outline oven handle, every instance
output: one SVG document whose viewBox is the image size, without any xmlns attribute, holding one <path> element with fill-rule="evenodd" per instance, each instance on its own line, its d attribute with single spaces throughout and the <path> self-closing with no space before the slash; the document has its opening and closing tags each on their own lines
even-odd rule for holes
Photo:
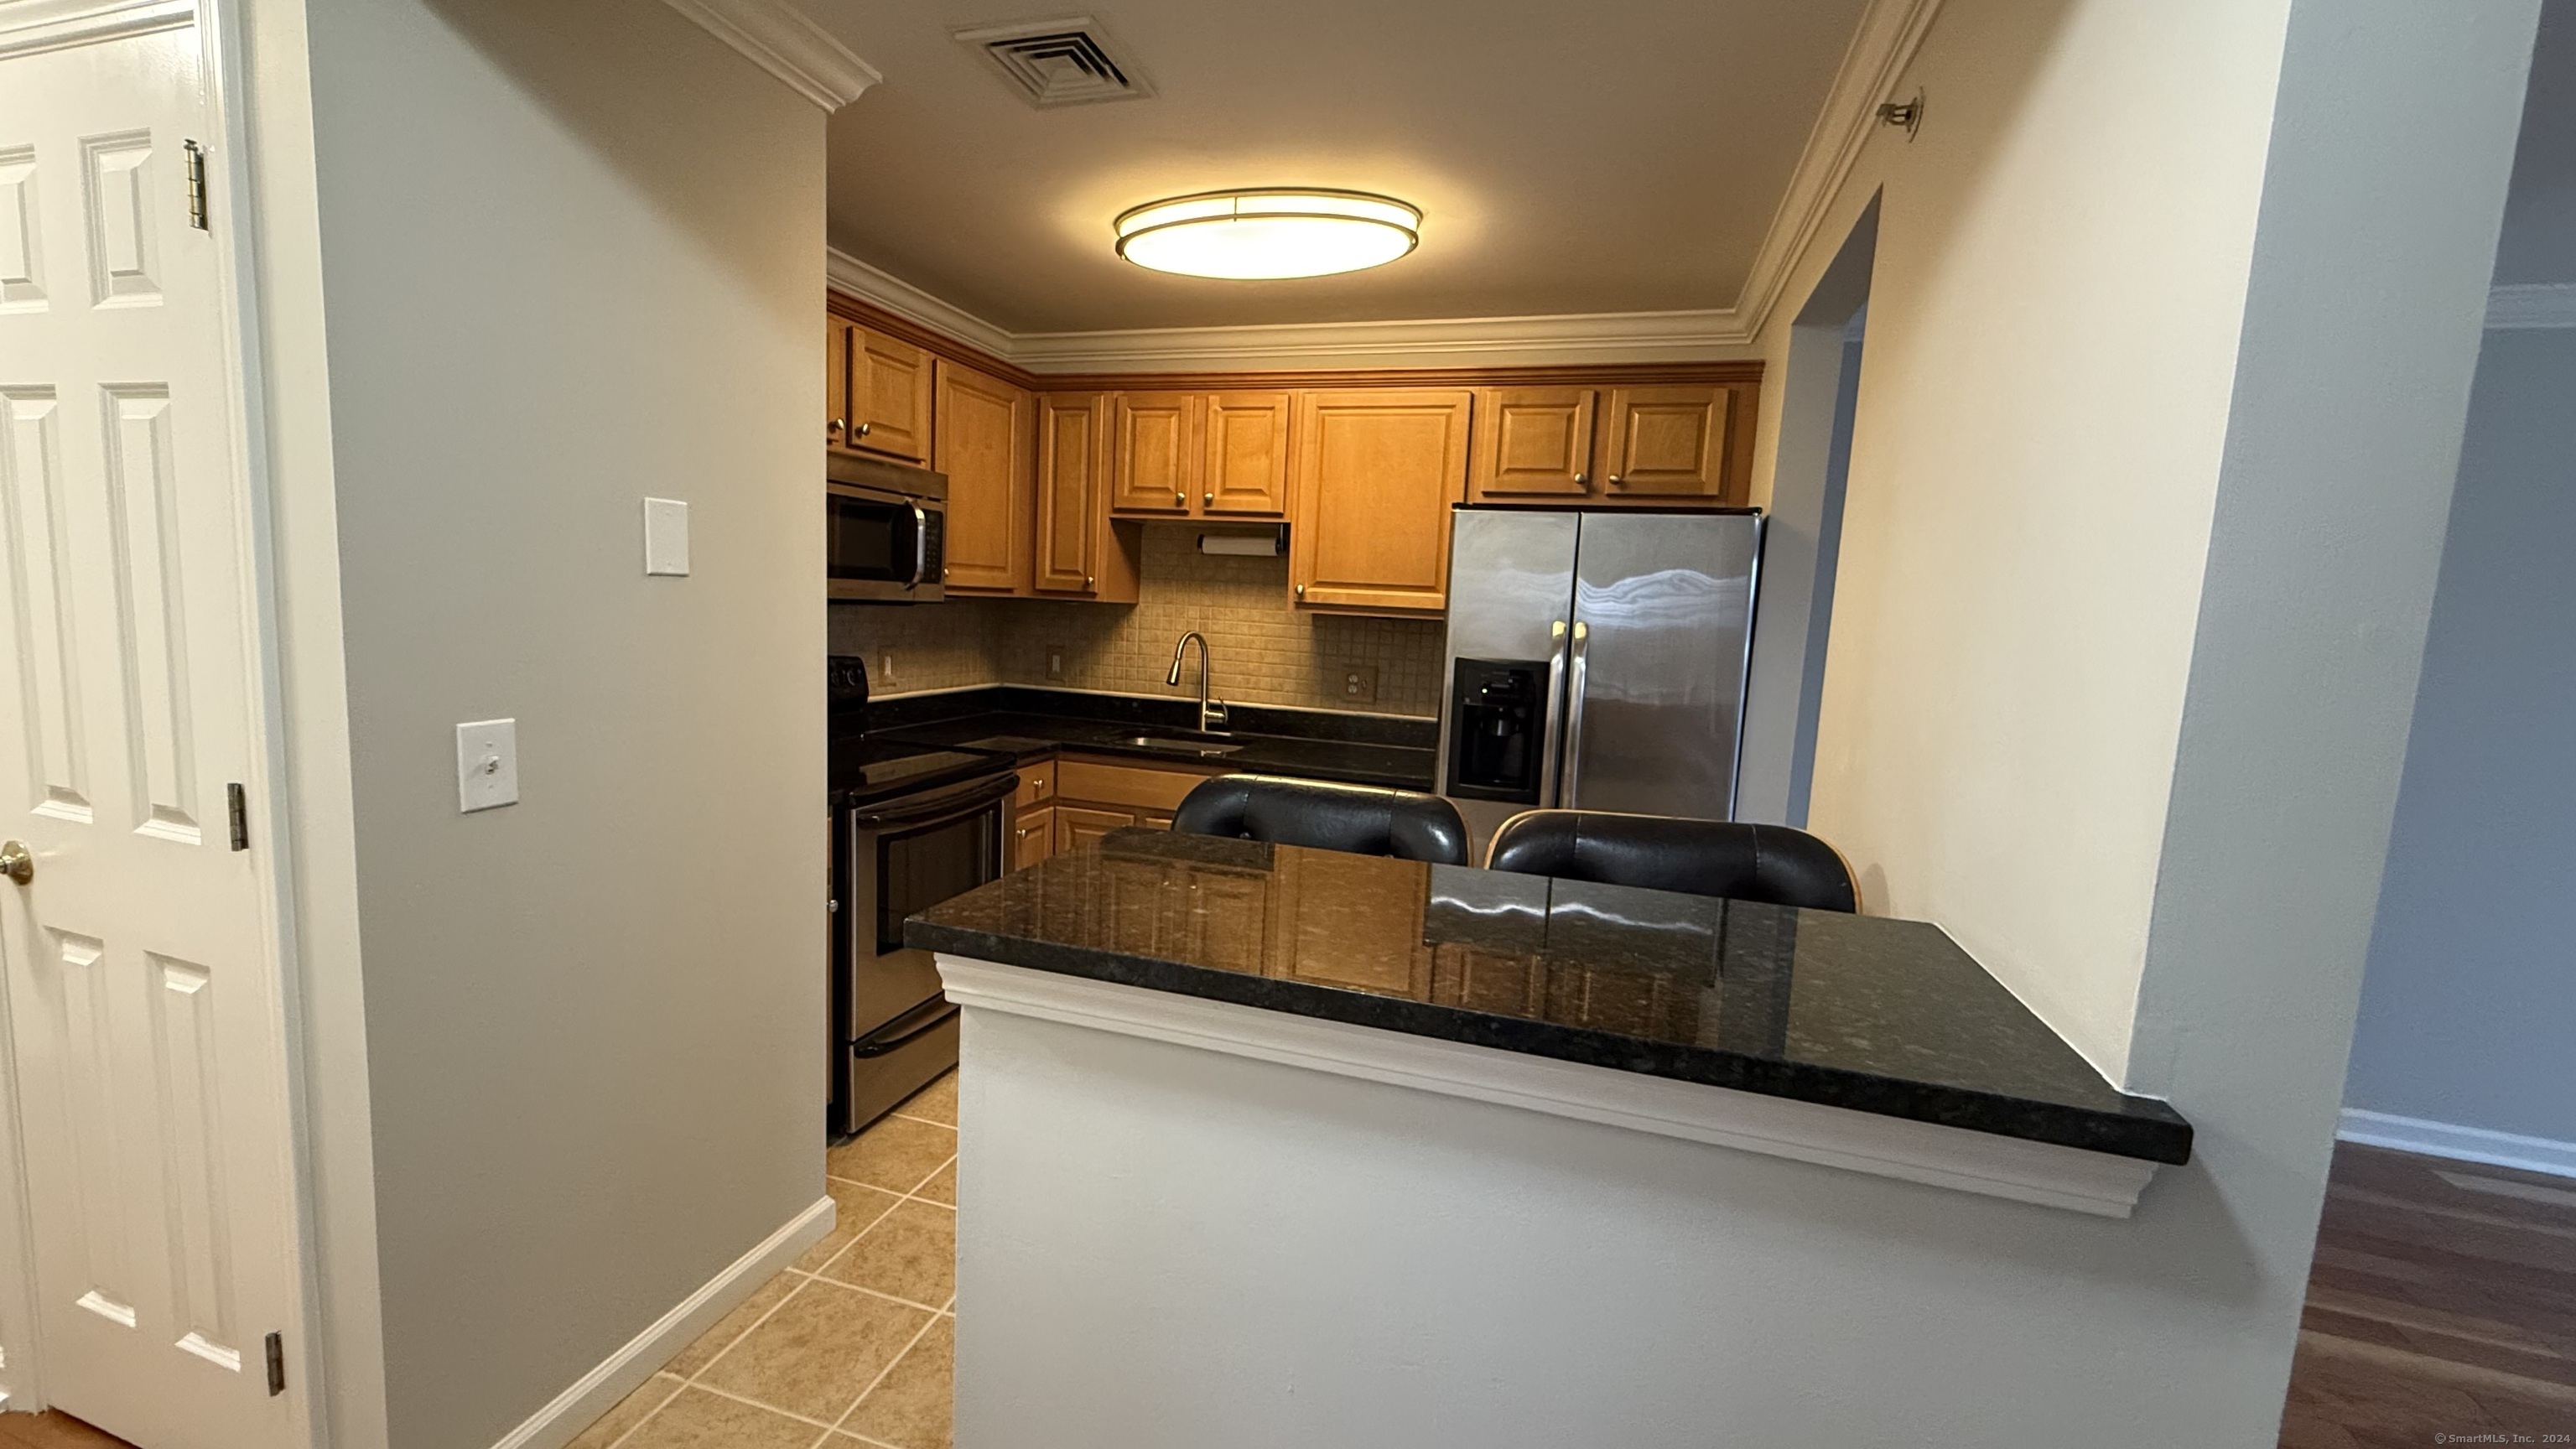
<svg viewBox="0 0 2576 1449">
<path fill-rule="evenodd" d="M 918 503 L 909 503 L 914 525 L 915 562 L 908 588 L 917 588 L 924 582 L 929 568 L 929 540 L 928 517 L 925 511 Z"/>
<path fill-rule="evenodd" d="M 974 813 L 1016 790 L 1021 780 L 1017 773 L 1007 773 L 965 794 L 944 796 L 910 809 L 855 815 L 852 820 L 853 828 L 871 830 L 942 823 Z"/>
<path fill-rule="evenodd" d="M 861 1059 L 868 1059 L 891 1054 L 944 1025 L 959 1014 L 959 1008 L 941 996 L 925 1002 L 867 1036 L 853 1040 L 849 1045 L 851 1056 Z M 926 1012 L 929 1018 L 890 1036 L 886 1034 Z"/>
</svg>

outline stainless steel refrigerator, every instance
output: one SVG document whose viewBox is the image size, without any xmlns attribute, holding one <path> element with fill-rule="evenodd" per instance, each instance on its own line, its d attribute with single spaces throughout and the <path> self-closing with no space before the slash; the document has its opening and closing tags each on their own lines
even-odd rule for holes
<svg viewBox="0 0 2576 1449">
<path fill-rule="evenodd" d="M 1761 530 L 1756 511 L 1670 512 L 1601 508 L 1541 509 L 1460 505 L 1453 520 L 1439 787 L 1467 819 L 1480 861 L 1494 828 L 1522 809 L 1560 807 L 1716 819 L 1732 819 Z"/>
</svg>

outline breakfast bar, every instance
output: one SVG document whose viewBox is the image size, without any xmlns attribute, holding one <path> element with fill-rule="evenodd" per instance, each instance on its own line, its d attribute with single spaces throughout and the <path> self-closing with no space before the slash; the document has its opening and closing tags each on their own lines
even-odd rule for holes
<svg viewBox="0 0 2576 1449">
<path fill-rule="evenodd" d="M 957 1435 L 959 1445 L 1898 1443 L 1927 1403 L 1966 1417 L 1938 1440 L 2016 1442 L 2089 1396 L 2048 1369 L 2089 1359 L 2086 1260 L 2111 1260 L 2158 1168 L 2189 1162 L 2192 1128 L 2165 1103 L 2120 1093 L 1934 925 L 1151 830 L 1124 830 L 930 909 L 906 927 L 964 1011 Z"/>
</svg>

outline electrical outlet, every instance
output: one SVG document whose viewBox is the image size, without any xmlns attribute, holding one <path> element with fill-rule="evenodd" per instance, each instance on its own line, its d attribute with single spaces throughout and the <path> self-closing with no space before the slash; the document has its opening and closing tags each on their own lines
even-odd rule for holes
<svg viewBox="0 0 2576 1449">
<path fill-rule="evenodd" d="M 1045 647 L 1044 655 L 1045 660 L 1044 679 L 1051 681 L 1063 681 L 1066 677 L 1065 650 L 1063 646 L 1050 644 Z"/>
<path fill-rule="evenodd" d="M 882 685 L 891 685 L 897 680 L 896 659 L 892 651 L 881 652 L 875 683 Z"/>
<path fill-rule="evenodd" d="M 1378 693 L 1378 669 L 1373 666 L 1348 668 L 1344 672 L 1341 694 L 1344 702 L 1374 703 Z"/>
</svg>

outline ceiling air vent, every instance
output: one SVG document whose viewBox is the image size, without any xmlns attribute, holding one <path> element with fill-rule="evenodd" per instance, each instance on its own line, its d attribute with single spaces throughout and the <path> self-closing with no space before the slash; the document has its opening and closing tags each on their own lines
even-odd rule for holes
<svg viewBox="0 0 2576 1449">
<path fill-rule="evenodd" d="M 952 31 L 952 37 L 976 51 L 1036 106 L 1048 107 L 1150 97 L 1153 91 L 1133 66 L 1120 57 L 1120 51 L 1090 16 L 969 27 Z"/>
</svg>

